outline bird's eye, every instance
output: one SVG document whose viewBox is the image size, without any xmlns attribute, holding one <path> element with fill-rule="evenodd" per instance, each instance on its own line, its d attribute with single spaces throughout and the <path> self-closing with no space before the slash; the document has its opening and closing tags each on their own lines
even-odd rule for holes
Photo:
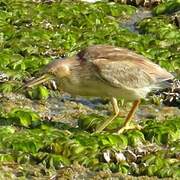
<svg viewBox="0 0 180 180">
<path fill-rule="evenodd" d="M 50 76 L 54 76 L 54 72 L 53 71 L 49 71 L 48 73 Z"/>
</svg>

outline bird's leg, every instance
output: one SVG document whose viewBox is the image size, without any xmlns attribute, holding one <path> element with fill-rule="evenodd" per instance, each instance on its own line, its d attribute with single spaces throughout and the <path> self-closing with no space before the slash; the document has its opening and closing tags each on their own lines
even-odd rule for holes
<svg viewBox="0 0 180 180">
<path fill-rule="evenodd" d="M 112 105 L 114 114 L 119 114 L 119 110 L 120 112 L 118 105 L 117 99 L 113 97 L 112 96 L 111 101 Z"/>
<path fill-rule="evenodd" d="M 137 101 L 134 101 L 133 105 L 126 118 L 124 123 L 123 127 L 121 127 L 118 131 L 118 133 L 122 133 L 122 132 L 127 129 L 131 129 L 134 127 L 131 127 L 130 128 L 129 123 L 131 120 L 138 107 L 140 103 L 140 100 L 135 100 Z M 137 126 L 136 128 L 141 128 Z"/>
<path fill-rule="evenodd" d="M 137 101 L 134 101 L 133 105 L 127 116 L 125 120 L 124 126 L 126 126 L 131 120 L 131 119 L 135 113 L 135 112 L 137 109 L 140 103 L 140 100 L 135 100 Z"/>
<path fill-rule="evenodd" d="M 116 98 L 112 97 L 111 99 L 112 107 L 113 105 L 114 116 L 112 118 L 108 119 L 99 126 L 96 130 L 96 132 L 100 132 L 104 130 L 119 114 L 119 110 L 118 103 Z"/>
</svg>

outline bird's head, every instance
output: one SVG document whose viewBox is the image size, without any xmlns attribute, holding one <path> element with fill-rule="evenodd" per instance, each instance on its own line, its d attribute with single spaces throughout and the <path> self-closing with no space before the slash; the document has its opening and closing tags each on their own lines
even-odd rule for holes
<svg viewBox="0 0 180 180">
<path fill-rule="evenodd" d="M 61 60 L 56 60 L 50 63 L 46 66 L 45 67 L 42 72 L 40 76 L 40 77 L 34 79 L 26 83 L 23 87 L 24 88 L 33 87 L 33 86 L 41 84 L 49 80 L 55 79 L 56 80 L 61 80 L 61 79 L 69 76 L 70 74 L 70 67 L 73 62 L 71 57 L 67 59 Z"/>
</svg>

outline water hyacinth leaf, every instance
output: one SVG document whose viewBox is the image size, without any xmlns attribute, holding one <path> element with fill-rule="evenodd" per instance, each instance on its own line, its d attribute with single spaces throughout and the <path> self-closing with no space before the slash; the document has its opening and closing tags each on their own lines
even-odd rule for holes
<svg viewBox="0 0 180 180">
<path fill-rule="evenodd" d="M 120 172 L 127 175 L 129 171 L 129 166 L 127 165 L 120 165 L 118 168 L 118 172 Z"/>
<path fill-rule="evenodd" d="M 83 129 L 91 130 L 95 129 L 98 124 L 105 119 L 105 117 L 95 114 L 91 114 L 87 116 L 83 116 L 85 115 L 79 117 L 78 124 L 79 127 Z"/>
<path fill-rule="evenodd" d="M 4 141 L 2 142 L 4 147 L 9 149 L 9 148 L 16 152 L 19 151 L 25 152 L 28 153 L 35 153 L 39 151 L 44 145 L 42 140 L 43 138 L 39 136 L 34 136 L 28 133 L 30 132 L 27 131 L 23 131 L 25 132 L 19 132 L 14 134 L 14 136 L 8 136 L 2 140 Z"/>
<path fill-rule="evenodd" d="M 0 129 L 0 137 L 5 136 L 7 136 L 9 134 L 10 135 L 14 134 L 16 130 L 15 127 L 9 126 L 3 126 L 5 127 L 1 126 Z"/>
<path fill-rule="evenodd" d="M 27 57 L 23 60 L 23 61 L 25 65 L 26 69 L 26 71 L 27 71 L 32 74 L 33 74 L 39 70 L 37 69 L 39 69 L 43 66 L 49 63 L 52 59 L 47 57 L 39 56 L 38 57 L 34 55 L 32 55 Z"/>
<path fill-rule="evenodd" d="M 29 141 L 25 140 L 27 141 L 21 141 L 23 140 L 19 141 L 17 140 L 13 142 L 12 143 L 13 150 L 18 151 L 29 152 L 36 153 L 37 151 L 36 145 L 33 141 Z"/>
<path fill-rule="evenodd" d="M 74 160 L 76 161 L 74 162 L 78 161 L 79 162 L 84 166 L 89 167 L 87 166 L 92 167 L 98 164 L 99 163 L 98 159 L 90 156 L 89 157 L 85 156 L 78 156 L 74 155 L 76 156 L 71 158 Z"/>
<path fill-rule="evenodd" d="M 131 146 L 135 147 L 141 145 L 143 145 L 145 142 L 144 134 L 141 132 L 137 130 L 131 130 L 130 132 L 129 130 L 127 134 L 126 132 L 126 135 L 128 139 L 128 144 Z"/>
<path fill-rule="evenodd" d="M 125 148 L 127 145 L 127 138 L 123 135 L 122 134 L 117 136 L 115 135 L 110 135 L 109 134 L 108 139 L 112 146 L 118 147 L 118 146 L 122 148 Z"/>
<path fill-rule="evenodd" d="M 31 159 L 31 155 L 27 153 L 22 152 L 24 153 L 21 152 L 19 153 L 18 154 L 16 161 L 21 164 L 25 164 L 30 163 Z"/>
<path fill-rule="evenodd" d="M 6 50 L 6 49 L 0 52 L 0 60 L 1 58 L 0 65 L 1 70 L 2 69 L 6 68 L 6 67 L 10 62 L 11 55 L 10 54 L 9 50 Z M 11 53 L 13 53 L 12 51 Z"/>
<path fill-rule="evenodd" d="M 49 93 L 48 89 L 44 86 L 40 85 L 41 86 L 35 87 L 31 90 L 28 90 L 27 95 L 29 97 L 34 100 L 35 99 L 42 100 L 46 100 L 48 98 L 49 94 Z"/>
<path fill-rule="evenodd" d="M 150 165 L 150 167 L 148 169 L 149 172 L 153 174 L 151 175 L 158 175 L 159 177 L 160 173 L 159 173 L 161 169 L 161 173 L 162 172 L 162 168 L 167 166 L 169 169 L 167 162 L 166 164 L 166 160 L 158 158 L 157 158 L 155 162 L 155 165 Z"/>
<path fill-rule="evenodd" d="M 154 176 L 155 174 L 158 170 L 158 168 L 154 165 L 152 165 L 148 167 L 147 172 L 148 176 Z"/>
<path fill-rule="evenodd" d="M 114 163 L 110 163 L 109 165 L 112 172 L 121 172 L 122 174 L 126 174 L 127 176 L 128 172 L 129 166 L 127 163 L 120 163 L 116 164 Z"/>
<path fill-rule="evenodd" d="M 143 132 L 145 136 L 145 138 L 149 140 L 154 141 L 159 144 L 167 144 L 180 138 L 180 134 L 178 130 L 180 124 L 178 118 L 173 118 L 175 119 L 169 120 L 165 123 L 158 123 L 160 122 L 153 123 L 149 123 L 152 125 L 148 125 L 150 126 L 144 128 Z"/>
<path fill-rule="evenodd" d="M 0 92 L 4 93 L 8 93 L 12 92 L 13 88 L 14 88 L 14 84 L 9 82 L 4 82 L 6 83 L 0 84 Z"/>
<path fill-rule="evenodd" d="M 178 0 L 172 0 L 170 1 L 166 1 L 161 4 L 160 4 L 156 7 L 153 9 L 153 14 L 158 15 L 168 13 L 166 14 L 171 13 L 172 13 L 180 10 L 180 1 Z"/>
<path fill-rule="evenodd" d="M 176 38 L 179 37 L 179 31 L 176 26 L 170 23 L 170 19 L 164 16 L 161 17 L 159 18 L 160 17 L 147 18 L 139 22 L 137 25 L 138 30 L 142 33 L 147 33 L 151 34 L 156 37 L 156 38 L 160 40 L 164 40 L 168 41 L 168 35 L 171 39 L 169 41 L 170 45 L 172 41 L 177 42 L 179 42 L 179 39 Z M 157 29 L 158 26 L 158 31 Z"/>
<path fill-rule="evenodd" d="M 121 134 L 122 135 L 116 135 L 107 134 L 103 135 L 98 135 L 98 140 L 100 145 L 102 149 L 106 147 L 110 147 L 120 150 L 126 147 L 127 147 L 128 142 L 126 137 L 125 136 Z"/>
<path fill-rule="evenodd" d="M 84 152 L 86 148 L 79 144 L 80 145 L 75 145 L 70 147 L 72 154 L 80 154 Z"/>
<path fill-rule="evenodd" d="M 119 117 L 115 119 L 112 123 L 108 125 L 107 129 L 110 130 L 112 130 L 120 127 L 123 126 L 124 122 L 124 119 L 123 118 L 119 118 Z"/>
<path fill-rule="evenodd" d="M 29 127 L 31 123 L 31 119 L 30 115 L 25 112 L 21 112 L 16 115 L 20 118 L 20 123 L 22 126 Z"/>
<path fill-rule="evenodd" d="M 19 109 L 20 108 L 16 108 L 10 112 L 8 116 L 9 116 L 9 119 L 13 121 L 14 119 L 14 123 L 18 123 L 16 124 L 20 123 L 18 124 L 25 127 L 28 127 L 32 125 L 38 125 L 40 122 L 40 118 L 38 114 L 29 110 Z"/>
<path fill-rule="evenodd" d="M 49 93 L 46 87 L 42 86 L 39 86 L 39 97 L 37 98 L 42 99 L 47 99 L 49 95 Z"/>
<path fill-rule="evenodd" d="M 47 164 L 49 167 L 53 167 L 59 169 L 59 168 L 64 166 L 65 164 L 66 166 L 70 164 L 69 160 L 66 158 L 60 155 L 50 154 L 49 155 L 49 156 L 47 160 L 48 161 Z"/>
<path fill-rule="evenodd" d="M 180 177 L 179 164 L 178 164 L 177 168 L 173 171 L 172 176 L 174 179 L 178 179 Z"/>
<path fill-rule="evenodd" d="M 173 164 L 170 166 L 165 166 L 161 169 L 158 171 L 157 175 L 161 178 L 170 177 L 174 177 L 172 178 L 176 179 L 180 177 L 180 174 L 178 176 L 178 170 L 180 173 L 179 168 L 177 164 L 177 166 Z"/>
<path fill-rule="evenodd" d="M 13 156 L 9 154 L 1 154 L 0 152 L 0 162 L 4 162 L 2 163 L 7 162 L 14 162 L 14 160 L 15 160 Z"/>
<path fill-rule="evenodd" d="M 96 135 L 92 135 L 92 136 L 88 133 L 82 133 L 78 134 L 75 136 L 74 137 L 85 149 L 87 152 L 87 154 L 90 150 L 91 153 L 96 153 L 98 150 L 99 146 L 97 142 L 97 138 Z"/>
</svg>

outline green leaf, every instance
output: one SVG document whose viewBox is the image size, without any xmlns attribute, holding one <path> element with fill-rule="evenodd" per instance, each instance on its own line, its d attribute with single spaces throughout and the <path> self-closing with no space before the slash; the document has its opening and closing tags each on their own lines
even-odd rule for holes
<svg viewBox="0 0 180 180">
<path fill-rule="evenodd" d="M 128 131 L 126 134 L 126 135 L 128 138 L 128 144 L 131 146 L 136 147 L 140 145 L 143 145 L 145 142 L 144 134 L 141 132 L 137 130 L 131 130 L 133 131 Z"/>
<path fill-rule="evenodd" d="M 25 127 L 29 127 L 33 125 L 36 126 L 34 125 L 39 125 L 40 121 L 40 118 L 38 114 L 34 112 L 30 111 L 32 110 L 23 109 L 15 108 L 15 109 L 11 111 L 8 115 L 10 120 L 11 120 L 13 121 L 14 119 L 14 123 L 18 124 Z"/>
<path fill-rule="evenodd" d="M 36 87 L 31 90 L 30 89 L 27 93 L 27 96 L 34 100 L 35 99 L 42 100 L 46 100 L 48 98 L 49 94 L 49 92 L 47 88 L 41 85 L 37 87 Z"/>
<path fill-rule="evenodd" d="M 0 162 L 6 163 L 9 162 L 14 162 L 14 157 L 12 155 L 8 154 L 0 154 Z"/>
</svg>

